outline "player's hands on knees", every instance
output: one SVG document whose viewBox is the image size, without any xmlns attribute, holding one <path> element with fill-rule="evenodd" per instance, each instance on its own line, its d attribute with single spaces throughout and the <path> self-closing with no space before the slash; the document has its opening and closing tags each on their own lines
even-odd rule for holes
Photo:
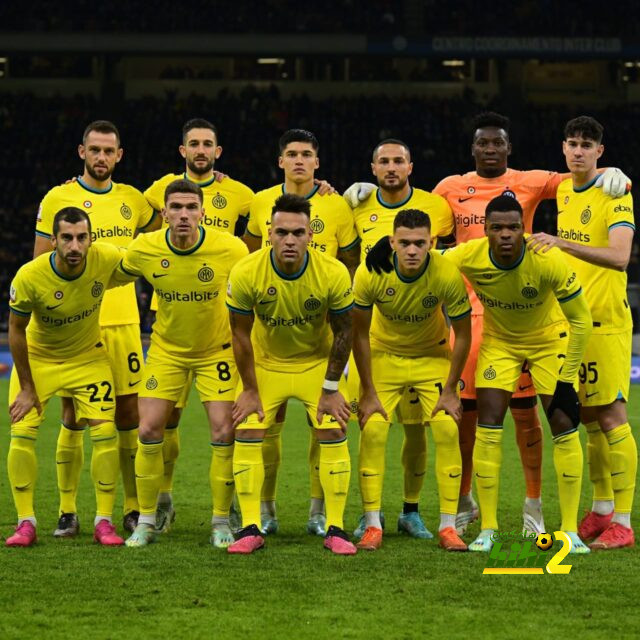
<svg viewBox="0 0 640 640">
<path fill-rule="evenodd" d="M 580 410 L 579 399 L 572 383 L 558 380 L 556 386 L 551 402 L 546 411 L 549 422 L 553 428 L 554 412 L 558 409 L 570 420 L 573 427 L 577 427 L 580 422 Z"/>
<path fill-rule="evenodd" d="M 345 432 L 350 415 L 350 406 L 339 391 L 330 393 L 322 392 L 318 403 L 318 407 L 316 419 L 319 425 L 322 423 L 324 415 L 328 415 L 334 418 Z"/>
<path fill-rule="evenodd" d="M 363 182 L 357 182 L 349 186 L 343 194 L 343 197 L 352 209 L 355 209 L 359 204 L 365 200 L 376 187 L 373 183 Z"/>
<path fill-rule="evenodd" d="M 431 417 L 432 419 L 439 411 L 443 411 L 451 417 L 459 426 L 462 418 L 462 404 L 456 392 L 453 390 L 444 388 L 432 412 Z"/>
<path fill-rule="evenodd" d="M 364 392 L 360 398 L 358 403 L 359 407 L 358 412 L 358 420 L 360 428 L 362 430 L 370 417 L 375 413 L 379 413 L 384 419 L 388 421 L 388 416 L 378 397 L 376 391 Z"/>
<path fill-rule="evenodd" d="M 232 410 L 233 427 L 235 428 L 245 420 L 251 414 L 256 413 L 260 422 L 264 421 L 264 414 L 259 395 L 257 390 L 243 390 L 233 405 Z"/>
<path fill-rule="evenodd" d="M 314 179 L 314 184 L 318 186 L 318 194 L 322 196 L 323 195 L 331 195 L 337 192 L 335 189 L 327 180 Z"/>
<path fill-rule="evenodd" d="M 367 254 L 365 261 L 368 271 L 375 271 L 378 275 L 383 272 L 388 273 L 392 272 L 393 266 L 391 260 L 391 256 L 393 252 L 390 241 L 389 236 L 385 236 L 376 243 Z"/>
<path fill-rule="evenodd" d="M 550 248 L 555 247 L 562 249 L 563 245 L 562 239 L 546 233 L 540 232 L 527 237 L 525 241 L 528 249 L 537 253 L 541 252 L 546 253 Z"/>
<path fill-rule="evenodd" d="M 27 388 L 20 391 L 9 408 L 11 423 L 15 423 L 23 419 L 28 414 L 31 409 L 35 407 L 39 416 L 42 412 L 42 407 L 36 392 L 35 389 L 31 389 Z"/>
</svg>

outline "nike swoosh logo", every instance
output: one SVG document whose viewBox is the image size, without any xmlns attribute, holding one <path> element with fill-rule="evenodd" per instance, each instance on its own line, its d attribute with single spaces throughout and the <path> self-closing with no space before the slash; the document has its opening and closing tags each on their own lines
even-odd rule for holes
<svg viewBox="0 0 640 640">
<path fill-rule="evenodd" d="M 228 486 L 232 486 L 234 483 L 234 481 L 225 481 L 225 485 Z"/>
<path fill-rule="evenodd" d="M 105 483 L 99 480 L 98 483 L 99 485 L 104 486 L 113 486 L 113 483 Z"/>
<path fill-rule="evenodd" d="M 369 228 L 363 228 L 362 231 L 363 234 L 367 233 L 375 229 L 375 227 L 371 227 Z"/>
<path fill-rule="evenodd" d="M 453 474 L 449 473 L 449 477 L 452 478 L 457 478 L 461 476 L 461 473 L 455 474 Z"/>
<path fill-rule="evenodd" d="M 364 477 L 373 477 L 378 476 L 381 474 L 373 473 L 375 474 L 363 472 L 362 475 Z"/>
<path fill-rule="evenodd" d="M 495 281 L 491 280 L 486 282 L 476 281 L 476 284 L 479 286 L 486 286 L 495 283 Z"/>
<path fill-rule="evenodd" d="M 138 381 L 131 383 L 133 382 L 129 382 L 128 385 L 130 387 L 132 387 L 136 385 L 141 381 L 139 379 Z"/>
<path fill-rule="evenodd" d="M 329 473 L 330 475 L 334 475 L 348 473 L 350 472 L 350 470 L 336 471 L 331 470 Z"/>
<path fill-rule="evenodd" d="M 101 407 L 101 411 L 103 412 L 112 410 L 112 407 Z"/>
<path fill-rule="evenodd" d="M 520 386 L 518 387 L 520 391 L 523 391 L 528 389 L 532 387 L 534 385 L 530 384 L 525 386 Z"/>
<path fill-rule="evenodd" d="M 413 477 L 420 477 L 424 476 L 426 472 L 424 471 L 422 472 L 412 474 L 415 476 Z"/>
<path fill-rule="evenodd" d="M 532 447 L 541 442 L 541 439 L 539 439 L 534 442 L 530 443 L 527 442 L 526 446 L 528 447 Z"/>
<path fill-rule="evenodd" d="M 585 397 L 588 398 L 589 398 L 595 395 L 600 392 L 595 391 L 597 392 L 587 393 Z"/>
<path fill-rule="evenodd" d="M 609 475 L 613 476 L 611 477 L 621 475 L 625 473 L 626 472 L 623 471 L 619 472 L 615 472 L 615 473 L 613 472 Z"/>
<path fill-rule="evenodd" d="M 62 304 L 64 303 L 61 303 L 57 305 L 51 305 L 53 306 L 47 305 L 46 308 L 48 310 L 52 310 L 58 308 Z"/>
<path fill-rule="evenodd" d="M 568 478 L 577 478 L 580 476 L 570 475 L 569 475 L 563 472 L 563 477 Z"/>
<path fill-rule="evenodd" d="M 224 389 L 218 390 L 218 393 L 221 394 L 228 392 L 233 390 L 233 388 L 226 388 L 228 389 Z"/>
<path fill-rule="evenodd" d="M 57 466 L 58 465 L 63 464 L 70 464 L 71 461 L 69 460 L 65 461 L 56 461 Z"/>
<path fill-rule="evenodd" d="M 490 479 L 494 477 L 495 476 L 483 476 L 477 473 L 475 474 L 477 478 L 488 479 Z"/>
<path fill-rule="evenodd" d="M 233 473 L 234 476 L 236 476 L 249 470 L 251 468 L 249 467 L 246 468 L 241 470 Z"/>
<path fill-rule="evenodd" d="M 470 196 L 466 198 L 458 198 L 458 202 L 461 203 L 463 203 L 467 201 L 473 197 L 474 196 Z"/>
<path fill-rule="evenodd" d="M 258 304 L 261 305 L 272 303 L 277 301 L 275 300 L 262 300 L 264 301 L 259 301 Z"/>
<path fill-rule="evenodd" d="M 159 274 L 153 273 L 153 278 L 159 278 L 167 276 L 169 274 Z"/>
</svg>

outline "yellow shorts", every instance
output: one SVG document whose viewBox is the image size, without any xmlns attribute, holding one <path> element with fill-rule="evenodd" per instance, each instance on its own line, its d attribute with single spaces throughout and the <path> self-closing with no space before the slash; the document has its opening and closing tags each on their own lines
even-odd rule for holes
<svg viewBox="0 0 640 640">
<path fill-rule="evenodd" d="M 516 344 L 491 336 L 484 336 L 479 352 L 476 370 L 475 382 L 476 388 L 496 388 L 514 392 L 523 371 L 523 365 L 527 362 L 532 381 L 538 394 L 553 395 L 560 370 L 564 361 L 568 339 L 568 332 L 563 329 L 557 329 L 554 334 L 549 334 L 548 340 L 541 344 Z"/>
<path fill-rule="evenodd" d="M 102 420 L 113 421 L 115 414 L 115 395 L 112 375 L 106 351 L 102 345 L 81 356 L 61 362 L 45 361 L 30 357 L 30 366 L 38 397 L 43 409 L 40 416 L 34 408 L 26 415 L 20 423 L 30 427 L 38 427 L 43 421 L 46 404 L 52 396 L 57 394 L 73 398 L 76 420 Z M 19 380 L 14 366 L 11 374 L 9 392 L 9 405 L 14 401 L 20 390 Z"/>
<path fill-rule="evenodd" d="M 413 389 L 418 401 L 416 405 L 420 410 L 425 422 L 434 422 L 451 418 L 441 411 L 431 419 L 431 414 L 437 402 L 443 386 L 448 376 L 450 365 L 449 357 L 406 357 L 373 351 L 371 361 L 373 382 L 379 399 L 388 415 L 392 413 L 409 388 Z"/>
<path fill-rule="evenodd" d="M 332 429 L 340 427 L 332 417 L 325 415 L 321 424 L 317 423 L 316 417 L 319 400 L 328 362 L 323 361 L 317 365 L 303 372 L 286 372 L 267 370 L 257 364 L 255 368 L 258 388 L 264 414 L 264 421 L 260 423 L 256 414 L 250 415 L 242 426 L 243 429 L 266 429 L 275 423 L 275 417 L 280 406 L 290 398 L 296 398 L 303 403 L 313 427 L 320 429 Z M 238 393 L 242 390 L 240 385 Z"/>
<path fill-rule="evenodd" d="M 578 394 L 581 404 L 585 406 L 605 406 L 619 399 L 627 401 L 629 397 L 631 366 L 631 331 L 613 334 L 592 334 L 588 343 L 579 371 L 579 387 Z"/>
<path fill-rule="evenodd" d="M 422 417 L 422 410 L 417 392 L 413 387 L 408 387 L 403 393 L 401 398 L 396 407 L 396 414 L 397 422 L 404 424 L 422 424 L 424 421 Z M 358 417 L 358 402 L 361 391 L 360 386 L 360 379 L 354 357 L 352 352 L 349 360 L 347 380 L 347 396 L 345 396 L 351 407 L 352 419 L 357 421 Z"/>
<path fill-rule="evenodd" d="M 185 388 L 192 375 L 202 402 L 215 401 L 234 401 L 239 379 L 231 347 L 221 350 L 202 358 L 189 358 L 170 354 L 153 345 L 147 355 L 144 380 L 138 396 L 149 398 L 157 398 L 177 402 L 182 397 Z"/>
</svg>

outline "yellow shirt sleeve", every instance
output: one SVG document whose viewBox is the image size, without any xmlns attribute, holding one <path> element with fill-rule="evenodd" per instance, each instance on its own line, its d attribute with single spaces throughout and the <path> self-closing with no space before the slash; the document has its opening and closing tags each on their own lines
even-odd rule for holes
<svg viewBox="0 0 640 640">
<path fill-rule="evenodd" d="M 33 293 L 29 284 L 30 280 L 25 273 L 26 265 L 17 272 L 10 286 L 9 305 L 11 311 L 17 315 L 25 317 L 30 315 L 33 309 Z"/>
<path fill-rule="evenodd" d="M 448 202 L 441 196 L 437 194 L 432 194 L 437 200 L 437 206 L 434 211 L 434 219 L 431 220 L 431 236 L 444 237 L 452 235 L 455 231 L 454 219 L 452 210 Z"/>
<path fill-rule="evenodd" d="M 367 269 L 365 263 L 361 263 L 358 267 L 355 274 L 353 287 L 354 293 L 354 298 L 356 307 L 364 309 L 371 309 L 375 301 L 375 296 L 370 286 L 372 275 Z"/>
<path fill-rule="evenodd" d="M 41 202 L 37 215 L 36 226 L 36 234 L 47 237 L 51 236 L 53 232 L 53 220 L 60 207 L 58 205 L 58 199 L 55 194 L 55 190 L 53 189 L 46 194 Z"/>
<path fill-rule="evenodd" d="M 336 263 L 334 273 L 331 279 L 332 285 L 329 292 L 328 303 L 329 312 L 336 314 L 345 312 L 351 309 L 354 304 L 354 298 L 350 276 L 348 271 L 344 265 Z"/>
<path fill-rule="evenodd" d="M 338 250 L 344 250 L 349 249 L 356 245 L 359 241 L 359 237 L 356 230 L 353 212 L 340 196 L 336 200 L 339 221 L 337 230 Z"/>
<path fill-rule="evenodd" d="M 228 308 L 232 311 L 247 315 L 252 314 L 256 299 L 251 287 L 250 273 L 247 272 L 247 267 L 241 262 L 232 268 L 229 278 L 226 303 Z"/>
<path fill-rule="evenodd" d="M 259 218 L 260 212 L 260 198 L 254 197 L 251 202 L 249 209 L 249 218 L 246 231 L 251 235 L 258 238 L 262 237 Z"/>
<path fill-rule="evenodd" d="M 575 383 L 583 356 L 592 331 L 592 317 L 584 295 L 581 295 L 581 288 L 577 295 L 561 304 L 561 308 L 570 325 L 570 333 L 565 360 L 558 379 L 565 382 Z"/>
<path fill-rule="evenodd" d="M 135 193 L 135 202 L 138 215 L 137 229 L 143 229 L 150 224 L 155 217 L 156 213 L 154 209 L 143 194 L 136 190 Z"/>
<path fill-rule="evenodd" d="M 448 288 L 444 302 L 446 306 L 447 314 L 451 320 L 458 320 L 471 313 L 471 307 L 468 295 L 462 276 L 458 272 L 457 277 L 452 278 Z"/>
<path fill-rule="evenodd" d="M 164 205 L 163 199 L 164 193 L 164 180 L 162 179 L 156 181 L 144 191 L 144 196 L 151 207 L 155 210 L 159 212 L 163 209 Z"/>
<path fill-rule="evenodd" d="M 609 230 L 622 226 L 626 226 L 635 230 L 634 214 L 633 205 L 633 200 L 631 194 L 628 194 L 619 199 L 610 199 L 607 204 L 606 217 L 607 225 Z"/>
</svg>

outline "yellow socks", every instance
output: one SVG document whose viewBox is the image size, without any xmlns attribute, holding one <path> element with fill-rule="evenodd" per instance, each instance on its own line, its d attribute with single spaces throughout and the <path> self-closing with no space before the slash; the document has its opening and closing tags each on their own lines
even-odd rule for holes
<svg viewBox="0 0 640 640">
<path fill-rule="evenodd" d="M 562 531 L 577 532 L 577 518 L 580 496 L 583 467 L 583 454 L 577 430 L 570 433 L 553 437 L 553 456 L 558 485 L 558 493 L 562 522 L 561 527 Z"/>
<path fill-rule="evenodd" d="M 343 518 L 349 484 L 351 467 L 348 447 L 346 438 L 339 441 L 319 441 L 320 447 L 320 478 L 325 498 L 327 527 L 334 526 L 343 529 Z"/>
<path fill-rule="evenodd" d="M 364 511 L 380 511 L 385 467 L 385 458 L 386 446 L 389 430 L 389 422 L 370 419 L 365 425 L 360 434 L 360 448 L 358 468 L 359 481 Z"/>
<path fill-rule="evenodd" d="M 499 481 L 499 476 L 502 459 L 502 436 L 503 430 L 502 425 L 494 426 L 478 424 L 476 432 L 476 437 L 473 455 L 473 464 L 482 519 L 481 529 L 498 529 L 497 512 Z"/>
<path fill-rule="evenodd" d="M 633 501 L 637 468 L 637 447 L 629 423 L 625 423 L 605 433 L 608 442 L 611 465 L 611 476 L 616 514 L 630 514 Z"/>
<path fill-rule="evenodd" d="M 135 473 L 135 460 L 138 443 L 138 428 L 134 427 L 129 429 L 118 429 L 118 450 L 124 497 L 123 510 L 125 514 L 135 511 L 139 511 L 137 496 Z"/>
<path fill-rule="evenodd" d="M 165 428 L 163 444 L 163 476 L 160 487 L 160 493 L 169 494 L 172 492 L 175 466 L 180 450 L 180 442 L 178 425 L 172 425 Z"/>
<path fill-rule="evenodd" d="M 111 518 L 113 511 L 117 479 L 119 472 L 119 463 L 117 443 L 117 433 L 113 422 L 104 422 L 97 425 L 88 427 L 93 447 L 91 463 L 91 476 L 94 483 L 96 495 L 96 517 L 102 517 Z"/>
<path fill-rule="evenodd" d="M 264 480 L 263 439 L 249 440 L 242 440 L 236 439 L 233 454 L 233 477 L 240 507 L 242 514 L 243 528 L 253 524 L 261 528 L 260 503 L 260 496 Z"/>
<path fill-rule="evenodd" d="M 611 478 L 611 471 L 609 445 L 606 435 L 603 432 L 598 422 L 594 421 L 595 422 L 585 423 L 585 427 L 587 432 L 587 460 L 589 471 L 589 475 L 593 488 L 593 500 L 609 502 L 613 503 L 614 495 Z"/>
<path fill-rule="evenodd" d="M 421 490 L 423 485 L 426 467 L 427 448 L 426 435 L 426 430 L 423 424 L 404 424 L 404 438 L 402 447 L 401 458 L 404 474 L 403 497 L 403 502 L 408 503 L 416 504 L 419 502 Z"/>
<path fill-rule="evenodd" d="M 56 450 L 56 471 L 60 502 L 59 513 L 77 513 L 77 506 L 76 502 L 80 476 L 84 461 L 84 449 L 83 445 L 84 435 L 84 427 L 70 428 L 61 423 Z"/>
<path fill-rule="evenodd" d="M 217 443 L 211 443 L 212 449 L 212 454 L 209 474 L 213 507 L 213 516 L 228 518 L 230 506 L 233 498 L 234 490 L 233 467 L 233 456 L 234 448 L 233 443 Z"/>
<path fill-rule="evenodd" d="M 35 452 L 35 445 L 38 429 L 30 427 L 12 424 L 10 428 L 11 438 L 8 455 L 8 475 L 19 521 L 30 518 L 35 520 L 33 497 L 37 474 L 37 464 Z"/>
<path fill-rule="evenodd" d="M 146 443 L 139 440 L 135 463 L 137 493 L 140 507 L 141 521 L 150 524 L 155 524 L 158 496 L 162 482 L 164 466 L 163 461 L 163 441 Z"/>
<path fill-rule="evenodd" d="M 276 500 L 277 484 L 277 477 L 281 460 L 281 433 L 285 423 L 280 422 L 274 424 L 266 431 L 262 446 L 262 452 L 264 467 L 264 481 L 261 491 L 261 501 L 273 502 Z"/>
<path fill-rule="evenodd" d="M 435 463 L 436 477 L 438 486 L 440 506 L 440 513 L 453 515 L 457 513 L 462 468 L 457 425 L 452 419 L 431 422 L 431 428 L 434 439 L 436 459 Z"/>
</svg>

